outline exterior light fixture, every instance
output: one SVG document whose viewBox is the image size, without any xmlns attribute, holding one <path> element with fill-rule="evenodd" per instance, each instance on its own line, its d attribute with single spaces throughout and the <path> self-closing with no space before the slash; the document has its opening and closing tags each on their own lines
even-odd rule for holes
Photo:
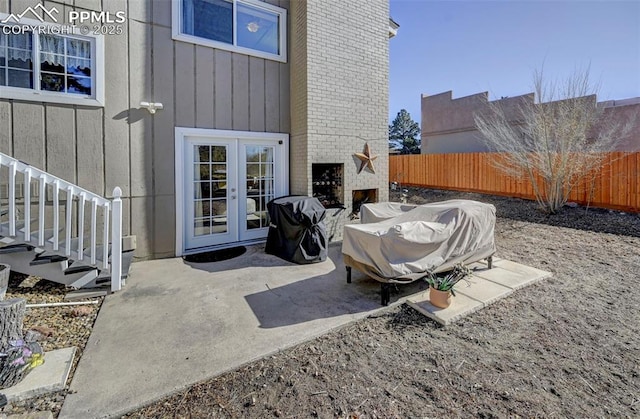
<svg viewBox="0 0 640 419">
<path fill-rule="evenodd" d="M 163 105 L 162 103 L 150 102 L 142 101 L 144 102 L 140 102 L 140 107 L 145 108 L 149 111 L 149 113 L 153 115 L 154 114 L 156 113 L 156 110 L 163 109 Z"/>
</svg>

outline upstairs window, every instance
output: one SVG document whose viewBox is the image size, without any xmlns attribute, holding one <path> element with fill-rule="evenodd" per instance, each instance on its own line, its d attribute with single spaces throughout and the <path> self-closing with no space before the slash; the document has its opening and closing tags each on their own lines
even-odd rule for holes
<svg viewBox="0 0 640 419">
<path fill-rule="evenodd" d="M 256 0 L 175 0 L 173 29 L 174 39 L 213 47 L 279 61 L 286 62 L 286 10 L 282 8 Z"/>
<path fill-rule="evenodd" d="M 11 30 L 11 26 L 0 24 L 0 98 L 14 99 L 94 106 L 101 106 L 103 102 L 102 79 L 97 76 L 100 55 L 102 56 L 102 39 L 89 36 L 73 35 L 63 35 L 44 33 L 40 30 L 34 32 Z"/>
</svg>

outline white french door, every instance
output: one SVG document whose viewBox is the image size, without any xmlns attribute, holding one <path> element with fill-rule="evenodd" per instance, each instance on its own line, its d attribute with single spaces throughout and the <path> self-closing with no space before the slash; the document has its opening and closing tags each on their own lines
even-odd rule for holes
<svg viewBox="0 0 640 419">
<path fill-rule="evenodd" d="M 236 163 L 237 159 L 235 141 L 227 139 L 217 139 L 207 140 L 195 138 L 185 142 L 186 147 L 185 152 L 186 159 L 185 188 L 186 193 L 185 208 L 186 220 L 185 231 L 185 240 L 186 248 L 195 248 L 222 244 L 238 240 L 237 206 L 238 208 L 237 187 L 233 174 L 237 170 Z"/>
<path fill-rule="evenodd" d="M 284 182 L 276 178 L 276 167 L 277 145 L 273 141 L 239 140 L 239 147 L 239 194 L 240 198 L 238 214 L 239 220 L 239 241 L 258 239 L 266 236 L 269 224 L 269 219 L 266 204 L 277 196 L 282 196 L 275 187 Z"/>
<path fill-rule="evenodd" d="M 252 133 L 232 131 L 208 130 L 176 128 L 176 171 L 180 170 L 182 176 L 177 176 L 177 200 L 179 224 L 177 254 L 189 253 L 199 249 L 265 238 L 268 232 L 269 218 L 266 205 L 271 199 L 288 194 L 288 136 L 284 134 Z"/>
</svg>

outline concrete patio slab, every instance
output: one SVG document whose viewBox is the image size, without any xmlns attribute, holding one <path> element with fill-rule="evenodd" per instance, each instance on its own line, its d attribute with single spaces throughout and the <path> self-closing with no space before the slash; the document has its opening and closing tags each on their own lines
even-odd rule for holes
<svg viewBox="0 0 640 419">
<path fill-rule="evenodd" d="M 487 266 L 488 262 L 486 259 L 483 259 L 477 262 L 473 262 L 479 264 L 484 264 L 482 265 Z M 494 255 L 493 258 L 493 263 L 504 260 L 504 259 L 501 258 Z"/>
<path fill-rule="evenodd" d="M 264 253 L 264 246 L 250 246 L 246 253 L 231 260 L 202 264 L 188 263 L 179 258 L 138 262 L 124 289 L 106 297 L 71 384 L 60 418 L 89 418 L 118 416 L 170 394 L 260 358 L 311 339 L 382 309 L 380 302 L 380 284 L 354 270 L 351 284 L 346 284 L 346 271 L 342 261 L 340 244 L 329 248 L 329 259 L 324 262 L 310 265 L 296 265 Z M 419 281 L 415 283 L 396 287 L 399 293 L 392 293 L 392 305 L 402 303 L 407 296 L 426 289 L 426 282 Z"/>
<path fill-rule="evenodd" d="M 407 304 L 424 315 L 444 325 L 450 324 L 468 315 L 485 307 L 484 303 L 469 297 L 465 295 L 456 293 L 456 297 L 454 297 L 452 303 L 448 308 L 444 309 L 433 306 L 429 300 L 429 292 L 425 291 L 407 299 Z"/>
<path fill-rule="evenodd" d="M 36 412 L 31 412 L 19 414 L 12 414 L 6 417 L 6 419 L 53 419 L 53 413 L 50 411 L 38 411 Z M 0 419 L 5 419 L 1 414 Z"/>
<path fill-rule="evenodd" d="M 466 266 L 471 270 L 474 271 L 480 270 L 484 270 L 488 269 L 488 264 L 487 266 L 486 260 L 481 260 L 483 261 L 474 262 Z"/>
<path fill-rule="evenodd" d="M 473 272 L 477 276 L 510 288 L 516 290 L 549 277 L 553 274 L 552 273 L 506 260 L 500 260 L 494 263 L 494 266 L 501 269 L 484 270 Z"/>
<path fill-rule="evenodd" d="M 21 382 L 14 386 L 2 390 L 9 402 L 22 400 L 42 395 L 51 392 L 62 390 L 65 388 L 66 383 L 76 351 L 76 347 L 70 347 L 44 353 L 44 363 L 31 371 Z"/>
<path fill-rule="evenodd" d="M 495 282 L 485 280 L 482 277 L 473 275 L 468 279 L 460 282 L 455 286 L 456 299 L 458 295 L 464 295 L 468 297 L 481 302 L 485 304 L 485 306 L 491 303 L 507 296 L 513 292 L 513 289 L 499 284 Z"/>
<path fill-rule="evenodd" d="M 552 275 L 551 273 L 509 261 L 500 259 L 496 262 L 494 257 L 493 269 L 488 269 L 487 265 L 480 262 L 469 265 L 473 272 L 469 278 L 458 283 L 455 287 L 456 296 L 452 298 L 452 303 L 447 309 L 441 309 L 430 304 L 428 291 L 407 298 L 407 304 L 421 313 L 443 325 L 448 325 L 481 309 L 511 294 L 516 290 L 539 281 Z"/>
<path fill-rule="evenodd" d="M 116 417 L 201 381 L 211 378 L 255 360 L 314 338 L 383 309 L 380 303 L 380 284 L 354 270 L 351 284 L 347 284 L 340 243 L 329 247 L 329 258 L 325 262 L 308 265 L 296 265 L 264 253 L 264 246 L 250 246 L 246 253 L 231 260 L 202 264 L 188 263 L 179 258 L 138 262 L 124 289 L 106 297 L 70 387 L 71 392 L 66 398 L 59 418 L 81 418 Z M 436 313 L 440 318 L 452 321 L 486 305 L 461 293 L 453 307 Z M 428 288 L 425 281 L 392 287 L 392 305 L 402 304 L 409 296 L 423 292 Z M 483 272 L 487 266 L 478 265 L 475 272 Z"/>
</svg>

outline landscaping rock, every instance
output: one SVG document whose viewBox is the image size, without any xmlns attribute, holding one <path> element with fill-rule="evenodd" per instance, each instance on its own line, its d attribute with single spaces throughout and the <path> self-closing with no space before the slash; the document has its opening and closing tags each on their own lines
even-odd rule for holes
<svg viewBox="0 0 640 419">
<path fill-rule="evenodd" d="M 93 325 L 101 304 L 85 306 L 91 309 L 90 315 L 74 316 L 70 314 L 70 308 L 65 306 L 40 308 L 30 308 L 26 310 L 22 329 L 26 331 L 25 338 L 30 330 L 39 334 L 40 337 L 35 338 L 46 352 L 71 347 L 77 348 L 71 372 L 67 382 L 71 380 L 73 373 L 91 332 Z M 13 298 L 18 297 L 25 298 L 28 304 L 63 302 L 65 297 L 72 289 L 56 283 L 12 272 L 7 293 L 7 298 Z M 53 412 L 54 417 L 58 415 L 66 394 L 66 390 L 41 395 L 27 400 L 12 402 L 0 410 L 0 414 L 16 414 L 48 412 Z M 102 296 L 93 296 L 102 302 Z"/>
<path fill-rule="evenodd" d="M 35 326 L 30 329 L 42 335 L 43 336 L 49 337 L 54 335 L 54 329 L 46 326 Z"/>
<path fill-rule="evenodd" d="M 71 314 L 75 317 L 87 316 L 92 315 L 93 311 L 92 307 L 86 306 L 78 306 L 80 307 L 75 307 L 71 310 Z"/>
</svg>

